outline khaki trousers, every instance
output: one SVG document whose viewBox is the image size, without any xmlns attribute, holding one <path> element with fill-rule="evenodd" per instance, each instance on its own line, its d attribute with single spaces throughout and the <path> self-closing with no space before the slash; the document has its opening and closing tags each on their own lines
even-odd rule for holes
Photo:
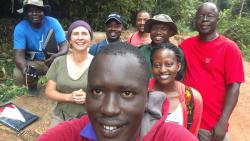
<svg viewBox="0 0 250 141">
<path fill-rule="evenodd" d="M 38 78 L 36 78 L 31 80 L 29 79 L 28 81 L 25 75 L 24 76 L 22 72 L 16 65 L 13 71 L 13 81 L 15 85 L 20 86 L 26 85 L 27 86 L 30 88 L 36 88 L 37 86 Z M 40 76 L 41 75 L 45 75 L 47 72 L 48 68 L 46 64 L 45 65 L 44 61 L 34 60 L 36 61 L 28 61 L 27 59 L 27 65 L 29 65 L 35 67 L 38 71 Z"/>
</svg>

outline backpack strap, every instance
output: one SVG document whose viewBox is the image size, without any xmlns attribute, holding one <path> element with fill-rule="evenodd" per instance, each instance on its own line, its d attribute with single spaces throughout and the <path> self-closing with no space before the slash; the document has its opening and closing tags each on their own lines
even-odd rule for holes
<svg viewBox="0 0 250 141">
<path fill-rule="evenodd" d="M 186 86 L 185 87 L 185 101 L 187 109 L 187 117 L 188 115 L 187 124 L 187 129 L 190 129 L 191 126 L 193 121 L 193 117 L 194 107 L 195 109 L 194 104 L 194 98 L 193 93 L 190 87 Z"/>
<path fill-rule="evenodd" d="M 131 45 L 132 39 L 135 33 L 133 33 L 130 38 L 129 42 Z"/>
</svg>

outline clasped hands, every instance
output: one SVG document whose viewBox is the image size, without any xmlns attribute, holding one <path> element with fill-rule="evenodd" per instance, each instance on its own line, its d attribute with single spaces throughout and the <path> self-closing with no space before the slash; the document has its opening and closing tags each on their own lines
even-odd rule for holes
<svg viewBox="0 0 250 141">
<path fill-rule="evenodd" d="M 72 99 L 74 103 L 80 104 L 84 104 L 86 99 L 86 94 L 81 88 L 80 90 L 74 91 L 72 93 Z"/>
</svg>

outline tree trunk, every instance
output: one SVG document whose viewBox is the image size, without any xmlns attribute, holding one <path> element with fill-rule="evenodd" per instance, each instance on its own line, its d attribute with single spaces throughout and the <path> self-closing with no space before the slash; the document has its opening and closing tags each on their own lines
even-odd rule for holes
<svg viewBox="0 0 250 141">
<path fill-rule="evenodd" d="M 242 13 L 244 8 L 245 0 L 241 0 L 241 7 L 239 15 L 240 19 L 242 15 Z"/>
</svg>

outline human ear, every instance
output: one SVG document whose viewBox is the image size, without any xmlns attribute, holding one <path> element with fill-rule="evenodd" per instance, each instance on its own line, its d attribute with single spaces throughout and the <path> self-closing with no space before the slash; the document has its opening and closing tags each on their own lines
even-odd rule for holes
<svg viewBox="0 0 250 141">
<path fill-rule="evenodd" d="M 178 67 L 177 71 L 178 73 L 181 69 L 181 65 L 182 67 L 181 63 L 178 63 Z"/>
</svg>

